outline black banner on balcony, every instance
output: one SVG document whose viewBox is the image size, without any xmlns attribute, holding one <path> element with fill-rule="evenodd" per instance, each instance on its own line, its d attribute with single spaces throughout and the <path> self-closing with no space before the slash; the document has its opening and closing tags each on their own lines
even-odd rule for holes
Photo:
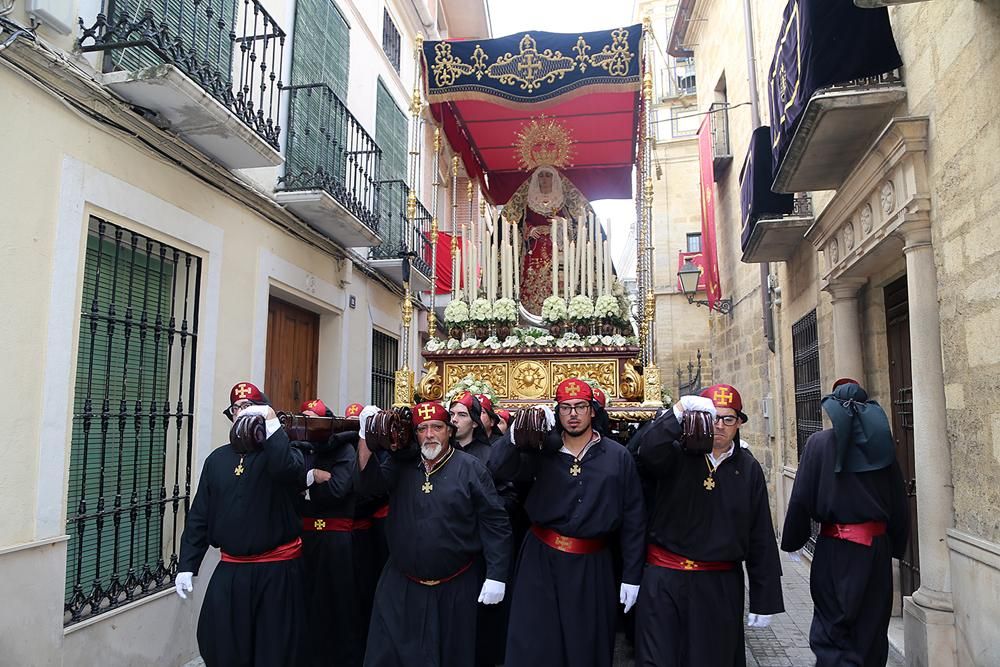
<svg viewBox="0 0 1000 667">
<path fill-rule="evenodd" d="M 784 9 L 783 19 L 770 69 L 768 82 L 771 124 L 771 143 L 775 169 L 780 165 L 803 112 L 815 92 L 821 88 L 890 72 L 902 64 L 893 36 L 886 8 L 864 9 L 857 7 L 852 0 L 790 0 Z"/>
<path fill-rule="evenodd" d="M 740 200 L 742 219 L 741 247 L 745 250 L 757 220 L 765 215 L 784 215 L 792 212 L 794 207 L 794 195 L 774 193 L 771 189 L 773 178 L 773 159 L 770 145 L 771 129 L 767 126 L 762 126 L 754 130 L 740 175 Z"/>
</svg>

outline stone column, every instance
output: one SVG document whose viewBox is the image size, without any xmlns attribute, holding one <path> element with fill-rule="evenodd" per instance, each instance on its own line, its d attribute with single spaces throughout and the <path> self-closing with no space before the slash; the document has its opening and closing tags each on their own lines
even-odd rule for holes
<svg viewBox="0 0 1000 667">
<path fill-rule="evenodd" d="M 907 663 L 911 665 L 945 666 L 955 664 L 955 635 L 949 551 L 947 544 L 947 530 L 953 524 L 953 488 L 950 453 L 947 430 L 937 282 L 930 227 L 926 220 L 902 226 L 906 264 L 912 377 L 914 453 L 915 459 L 920 568 L 920 588 L 904 601 L 904 614 Z"/>
<path fill-rule="evenodd" d="M 858 380 L 862 385 L 866 383 L 863 362 L 863 344 L 861 332 L 858 296 L 858 291 L 866 283 L 866 279 L 840 278 L 828 284 L 824 289 L 831 294 L 833 307 L 834 361 L 835 374 L 837 378 L 848 377 Z"/>
</svg>

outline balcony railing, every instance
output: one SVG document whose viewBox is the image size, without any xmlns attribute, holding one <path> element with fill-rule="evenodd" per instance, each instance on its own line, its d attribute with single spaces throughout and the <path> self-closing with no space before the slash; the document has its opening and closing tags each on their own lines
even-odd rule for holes
<svg viewBox="0 0 1000 667">
<path fill-rule="evenodd" d="M 676 59 L 670 58 L 669 64 L 660 70 L 660 81 L 659 96 L 661 100 L 672 99 L 696 94 L 697 90 L 696 84 L 695 67 L 693 59 Z"/>
<path fill-rule="evenodd" d="M 153 4 L 145 0 L 108 0 L 106 13 L 98 14 L 93 26 L 86 27 L 81 19 L 80 51 L 85 52 L 104 52 L 104 72 L 136 71 L 166 63 L 175 66 L 236 116 L 275 150 L 279 145 L 278 106 L 286 34 L 258 0 L 175 0 Z"/>
<path fill-rule="evenodd" d="M 378 180 L 380 167 L 381 151 L 376 143 L 327 84 L 318 83 L 285 87 L 289 94 L 289 122 L 286 155 L 286 172 L 279 182 L 279 189 L 286 191 L 309 190 L 324 190 L 373 232 L 379 231 L 378 200 Z"/>
<path fill-rule="evenodd" d="M 765 215 L 744 225 L 741 236 L 741 244 L 743 252 L 742 262 L 747 263 L 774 262 L 788 261 L 797 251 L 806 231 L 813 223 L 813 205 L 811 192 L 794 193 L 792 212 L 782 215 Z"/>
<path fill-rule="evenodd" d="M 713 163 L 716 179 L 718 179 L 720 170 L 732 161 L 732 154 L 729 137 L 728 104 L 721 102 L 711 104 L 709 110 L 710 128 L 713 150 Z"/>
<path fill-rule="evenodd" d="M 380 182 L 379 208 L 380 218 L 380 235 L 383 240 L 380 245 L 371 249 L 370 256 L 373 260 L 397 259 L 403 253 L 411 252 L 415 254 L 412 260 L 412 267 L 428 278 L 431 274 L 429 260 L 431 256 L 430 230 L 431 216 L 419 199 L 416 203 L 416 214 L 412 224 L 407 215 L 407 200 L 411 189 L 401 180 L 390 180 Z"/>
</svg>

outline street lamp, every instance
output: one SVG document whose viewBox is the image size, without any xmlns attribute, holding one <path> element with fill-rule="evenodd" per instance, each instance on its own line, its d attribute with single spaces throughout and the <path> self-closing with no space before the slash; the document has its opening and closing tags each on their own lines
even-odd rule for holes
<svg viewBox="0 0 1000 667">
<path fill-rule="evenodd" d="M 698 283 L 702 272 L 700 268 L 694 265 L 690 258 L 685 258 L 684 263 L 681 268 L 677 273 L 678 278 L 680 282 L 682 292 L 687 298 L 689 303 L 699 305 L 703 305 L 722 314 L 730 314 L 733 305 L 731 299 L 717 299 L 713 305 L 709 306 L 708 301 L 694 299 L 698 289 Z"/>
</svg>

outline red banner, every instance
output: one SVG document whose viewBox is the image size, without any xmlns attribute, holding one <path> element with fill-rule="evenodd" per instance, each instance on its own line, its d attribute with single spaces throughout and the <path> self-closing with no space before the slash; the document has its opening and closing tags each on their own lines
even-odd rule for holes
<svg viewBox="0 0 1000 667">
<path fill-rule="evenodd" d="M 714 210 L 715 199 L 714 190 L 714 154 L 710 115 L 706 115 L 698 132 L 700 172 L 702 226 L 702 264 L 706 295 L 709 307 L 712 307 L 721 296 L 721 288 L 719 279 Z"/>
<path fill-rule="evenodd" d="M 686 260 L 690 260 L 700 271 L 697 287 L 697 291 L 705 291 L 706 287 L 705 274 L 704 257 L 701 252 L 683 252 L 679 252 L 678 265 L 678 272 L 682 269 Z M 683 290 L 680 281 L 678 277 L 677 289 L 682 292 Z"/>
<path fill-rule="evenodd" d="M 438 232 L 436 278 L 437 294 L 450 294 L 452 287 L 452 260 L 451 247 L 452 235 L 445 232 Z M 459 276 L 459 287 L 463 284 L 461 270 Z M 460 258 L 461 256 L 461 249 L 458 250 Z M 430 257 L 427 262 L 430 263 Z"/>
</svg>

